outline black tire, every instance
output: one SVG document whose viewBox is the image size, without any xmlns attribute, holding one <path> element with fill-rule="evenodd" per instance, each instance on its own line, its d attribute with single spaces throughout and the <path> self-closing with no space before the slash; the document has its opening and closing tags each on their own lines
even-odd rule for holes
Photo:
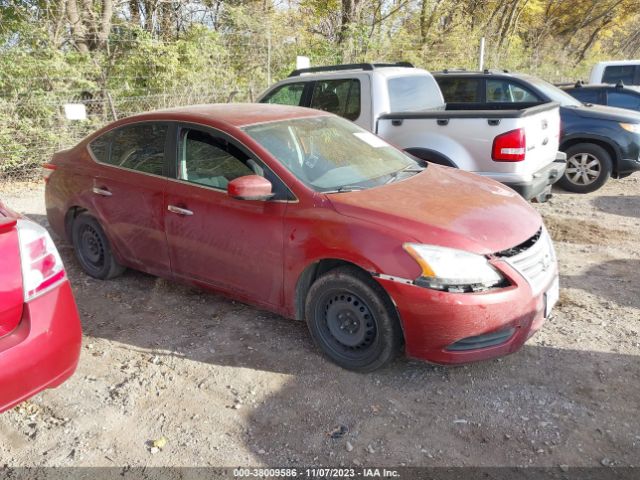
<svg viewBox="0 0 640 480">
<path fill-rule="evenodd" d="M 76 256 L 84 271 L 91 276 L 95 278 L 104 280 L 114 278 L 120 275 L 125 271 L 125 267 L 119 264 L 113 256 L 109 242 L 102 228 L 96 219 L 87 213 L 82 213 L 75 218 L 72 225 L 72 240 Z"/>
<path fill-rule="evenodd" d="M 597 190 L 603 186 L 611 176 L 613 165 L 610 154 L 601 146 L 591 143 L 580 143 L 570 147 L 566 150 L 567 160 L 567 168 L 564 175 L 558 182 L 559 186 L 568 191 L 578 193 L 589 193 Z M 598 175 L 593 177 L 594 173 Z"/>
<path fill-rule="evenodd" d="M 393 360 L 399 352 L 403 341 L 402 329 L 394 307 L 386 293 L 368 274 L 354 267 L 344 266 L 330 271 L 315 281 L 308 291 L 305 307 L 305 317 L 313 340 L 328 358 L 343 368 L 360 372 L 368 372 L 381 368 Z"/>
</svg>

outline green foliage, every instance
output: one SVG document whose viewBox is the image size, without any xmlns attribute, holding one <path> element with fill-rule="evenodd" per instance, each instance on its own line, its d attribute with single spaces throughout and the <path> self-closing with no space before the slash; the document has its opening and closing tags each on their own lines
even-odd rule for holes
<svg viewBox="0 0 640 480">
<path fill-rule="evenodd" d="M 67 0 L 17 2 L 0 0 L 0 178 L 31 170 L 57 149 L 70 145 L 96 127 L 115 118 L 142 111 L 186 104 L 253 100 L 273 81 L 286 77 L 295 67 L 296 55 L 309 56 L 314 66 L 348 62 L 407 60 L 430 70 L 449 68 L 477 68 L 480 38 L 486 38 L 485 67 L 531 72 L 552 81 L 568 81 L 586 77 L 593 62 L 609 58 L 632 57 L 640 53 L 640 35 L 637 31 L 640 9 L 636 0 L 580 0 L 561 2 L 550 0 L 305 0 L 284 3 L 267 0 L 206 1 L 195 4 L 187 0 L 164 2 L 85 0 L 93 13 L 81 12 L 81 22 L 72 22 Z M 88 121 L 68 122 L 63 115 L 64 103 L 83 102 L 87 107 Z M 112 9 L 113 13 L 105 24 L 99 15 Z"/>
</svg>

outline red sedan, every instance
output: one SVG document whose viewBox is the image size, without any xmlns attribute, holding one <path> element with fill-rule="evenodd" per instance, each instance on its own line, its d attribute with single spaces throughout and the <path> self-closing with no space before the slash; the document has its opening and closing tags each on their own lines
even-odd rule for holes
<svg viewBox="0 0 640 480">
<path fill-rule="evenodd" d="M 45 389 L 58 386 L 73 374 L 78 363 L 81 341 L 81 326 L 74 298 L 59 254 L 46 229 L 11 212 L 0 201 L 0 413 Z"/>
<path fill-rule="evenodd" d="M 52 160 L 46 192 L 47 213 L 52 229 L 71 240 L 80 263 L 89 275 L 102 279 L 114 278 L 127 267 L 209 288 L 288 317 L 306 321 L 315 342 L 330 359 L 346 368 L 367 372 L 388 363 L 403 347 L 409 356 L 445 364 L 468 362 L 513 353 L 543 324 L 558 296 L 558 273 L 554 249 L 538 213 L 510 189 L 471 174 L 416 160 L 348 121 L 327 113 L 295 107 L 244 104 L 240 105 L 204 105 L 142 114 L 112 123 Z"/>
</svg>

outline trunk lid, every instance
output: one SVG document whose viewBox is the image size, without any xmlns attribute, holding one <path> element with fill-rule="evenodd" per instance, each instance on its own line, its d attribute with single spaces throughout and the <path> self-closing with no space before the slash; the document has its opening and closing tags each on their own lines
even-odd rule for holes
<svg viewBox="0 0 640 480">
<path fill-rule="evenodd" d="M 0 204 L 0 338 L 8 334 L 15 329 L 21 320 L 24 302 L 18 233 L 16 227 L 16 218 Z"/>
</svg>

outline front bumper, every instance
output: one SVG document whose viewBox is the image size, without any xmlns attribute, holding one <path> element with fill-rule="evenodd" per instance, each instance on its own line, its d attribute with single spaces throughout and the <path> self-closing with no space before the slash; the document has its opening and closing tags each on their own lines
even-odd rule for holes
<svg viewBox="0 0 640 480">
<path fill-rule="evenodd" d="M 78 362 L 81 344 L 81 327 L 78 313 L 69 282 L 65 280 L 60 286 L 25 304 L 20 325 L 10 334 L 0 339 L 0 412 L 7 410 L 45 389 L 58 386 L 73 374 Z"/>
<path fill-rule="evenodd" d="M 503 356 L 517 351 L 545 322 L 545 292 L 550 288 L 557 273 L 548 283 L 540 294 L 534 296 L 528 282 L 506 263 L 500 262 L 500 269 L 512 280 L 513 286 L 480 293 L 452 293 L 438 291 L 382 278 L 376 278 L 393 300 L 399 313 L 404 333 L 406 354 L 411 357 L 439 364 L 461 364 Z M 480 348 L 460 349 L 463 340 L 469 341 L 469 337 L 488 338 L 490 333 L 500 337 L 503 331 L 510 333 L 501 343 L 483 347 L 479 341 Z"/>
<path fill-rule="evenodd" d="M 615 173 L 617 177 L 623 176 L 621 177 L 627 176 L 635 172 L 640 171 L 640 159 L 621 159 L 618 163 Z"/>
</svg>

